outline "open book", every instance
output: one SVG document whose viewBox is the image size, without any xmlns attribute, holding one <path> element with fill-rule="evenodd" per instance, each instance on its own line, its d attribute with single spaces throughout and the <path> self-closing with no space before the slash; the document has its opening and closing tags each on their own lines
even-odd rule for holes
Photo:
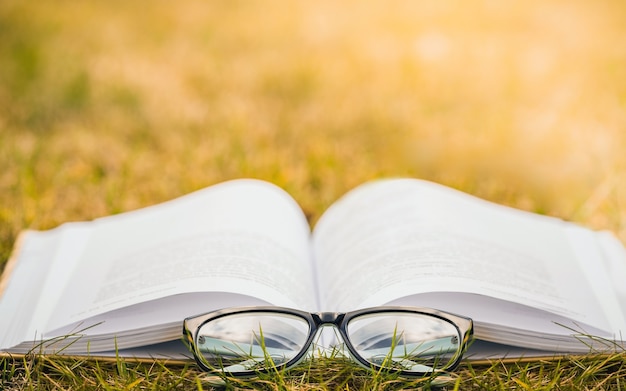
<svg viewBox="0 0 626 391">
<path fill-rule="evenodd" d="M 380 305 L 407 305 L 439 309 L 474 318 L 476 339 L 467 356 L 471 359 L 588 352 L 592 349 L 614 348 L 626 333 L 626 250 L 611 233 L 593 231 L 561 220 L 503 207 L 437 184 L 414 179 L 387 179 L 364 184 L 341 198 L 322 215 L 312 232 L 300 207 L 285 191 L 265 181 L 242 179 L 222 183 L 158 205 L 89 222 L 68 223 L 48 231 L 26 231 L 20 235 L 0 285 L 0 352 L 23 353 L 33 350 L 81 355 L 122 355 L 138 357 L 186 357 L 189 353 L 180 341 L 183 318 L 229 306 L 276 305 L 311 311 L 345 311 Z"/>
</svg>

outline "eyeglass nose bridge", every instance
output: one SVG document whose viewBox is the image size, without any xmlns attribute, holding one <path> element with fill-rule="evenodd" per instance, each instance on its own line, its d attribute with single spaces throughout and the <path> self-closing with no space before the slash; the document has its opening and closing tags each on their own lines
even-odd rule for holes
<svg viewBox="0 0 626 391">
<path fill-rule="evenodd" d="M 316 313 L 313 313 L 313 319 L 317 327 L 324 325 L 328 325 L 332 324 L 339 327 L 341 323 L 345 316 L 345 313 L 333 312 L 320 312 Z"/>
<path fill-rule="evenodd" d="M 323 350 L 331 350 L 336 353 L 339 352 L 343 355 L 355 356 L 348 346 L 348 353 L 343 349 L 350 344 L 345 333 L 345 327 L 344 322 L 346 313 L 334 312 L 320 312 L 311 314 L 314 325 L 314 330 L 312 333 L 310 342 L 311 342 L 310 348 L 314 346 Z M 341 350 L 335 350 L 339 348 Z"/>
</svg>

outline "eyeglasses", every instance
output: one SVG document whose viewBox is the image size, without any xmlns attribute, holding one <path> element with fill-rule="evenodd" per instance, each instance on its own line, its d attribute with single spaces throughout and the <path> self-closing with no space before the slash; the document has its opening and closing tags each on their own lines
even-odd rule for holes
<svg viewBox="0 0 626 391">
<path fill-rule="evenodd" d="M 184 321 L 183 332 L 198 365 L 205 371 L 218 372 L 232 376 L 248 376 L 271 370 L 291 369 L 306 357 L 319 330 L 324 326 L 336 326 L 352 358 L 360 364 L 368 368 L 393 370 L 404 376 L 426 376 L 434 373 L 453 370 L 460 362 L 473 333 L 472 319 L 432 309 L 405 307 L 378 307 L 343 313 L 322 312 L 312 313 L 280 307 L 243 307 L 220 310 L 188 318 Z"/>
</svg>

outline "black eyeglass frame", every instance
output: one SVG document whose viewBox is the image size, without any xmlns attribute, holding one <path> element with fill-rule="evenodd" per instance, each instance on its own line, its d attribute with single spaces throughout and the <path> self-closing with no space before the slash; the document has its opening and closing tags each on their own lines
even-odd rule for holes
<svg viewBox="0 0 626 391">
<path fill-rule="evenodd" d="M 386 306 L 367 308 L 344 313 L 330 312 L 313 313 L 284 307 L 270 306 L 257 306 L 253 307 L 241 307 L 227 308 L 186 318 L 183 323 L 183 336 L 188 343 L 197 364 L 203 370 L 209 372 L 221 372 L 215 368 L 212 368 L 204 359 L 202 354 L 199 350 L 196 341 L 200 328 L 207 323 L 226 316 L 243 314 L 266 313 L 272 313 L 296 316 L 306 321 L 309 326 L 309 335 L 300 352 L 290 360 L 270 368 L 259 369 L 252 373 L 248 371 L 242 372 L 228 372 L 228 376 L 239 377 L 248 377 L 257 373 L 267 372 L 271 370 L 284 370 L 295 366 L 305 357 L 311 346 L 315 337 L 322 326 L 334 325 L 339 333 L 352 358 L 364 367 L 392 371 L 406 377 L 424 377 L 434 373 L 450 371 L 455 369 L 459 365 L 473 335 L 473 323 L 470 318 L 430 308 L 407 307 L 401 306 Z M 347 326 L 352 319 L 361 316 L 380 313 L 402 313 L 428 315 L 446 321 L 456 328 L 461 338 L 460 348 L 449 364 L 442 368 L 426 372 L 407 371 L 388 368 L 369 362 L 359 355 L 348 337 Z"/>
</svg>

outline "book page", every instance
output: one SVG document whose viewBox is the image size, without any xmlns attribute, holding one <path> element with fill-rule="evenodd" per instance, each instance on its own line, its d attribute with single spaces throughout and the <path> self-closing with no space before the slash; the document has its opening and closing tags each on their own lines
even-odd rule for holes
<svg viewBox="0 0 626 391">
<path fill-rule="evenodd" d="M 616 236 L 610 232 L 602 231 L 597 233 L 598 241 L 599 245 L 602 249 L 607 272 L 611 281 L 610 285 L 614 288 L 617 294 L 617 300 L 621 308 L 621 313 L 626 315 L 626 284 L 624 284 L 624 276 L 626 276 L 626 249 Z"/>
<path fill-rule="evenodd" d="M 0 348 L 13 346 L 27 337 L 34 339 L 41 338 L 43 331 L 39 326 L 48 319 L 51 310 L 50 303 L 54 303 L 60 292 L 60 288 L 67 275 L 74 269 L 76 258 L 72 256 L 76 251 L 80 251 L 82 242 L 89 229 L 82 223 L 63 224 L 55 230 L 45 232 L 33 231 L 25 231 L 21 233 L 11 259 L 14 271 L 5 270 L 3 274 L 7 288 L 0 293 L 0 314 L 12 314 L 8 316 L 0 316 Z M 73 247 L 65 238 L 74 237 L 76 242 Z"/>
<path fill-rule="evenodd" d="M 493 204 L 436 184 L 412 179 L 399 179 L 373 182 L 357 188 L 337 202 L 322 216 L 314 230 L 314 250 L 319 277 L 320 297 L 325 308 L 342 311 L 388 303 L 403 297 L 432 292 L 455 292 L 482 295 L 539 309 L 605 330 L 611 330 L 611 325 L 572 251 L 566 230 L 567 223 L 557 219 L 532 214 Z M 601 262 L 590 258 L 587 262 Z"/>
<path fill-rule="evenodd" d="M 61 287 L 49 287 L 62 290 L 56 301 L 49 304 L 53 310 L 43 328 L 48 331 L 110 311 L 140 303 L 170 296 L 196 292 L 225 292 L 253 297 L 252 304 L 262 302 L 306 309 L 315 309 L 316 301 L 310 262 L 310 230 L 302 211 L 292 198 L 276 186 L 256 180 L 237 180 L 220 184 L 159 205 L 93 221 L 93 228 L 77 262 L 77 266 Z M 207 311 L 222 307 L 220 302 L 205 302 Z"/>
<path fill-rule="evenodd" d="M 625 314 L 626 300 L 624 278 L 626 278 L 626 258 L 623 247 L 610 232 L 597 232 L 574 225 L 568 225 L 566 229 L 576 260 L 587 279 L 592 290 L 590 294 L 595 295 L 610 325 L 608 330 L 626 332 L 626 318 Z M 620 339 L 625 336 L 616 334 L 612 337 Z M 616 253 L 621 247 L 621 254 Z"/>
</svg>

